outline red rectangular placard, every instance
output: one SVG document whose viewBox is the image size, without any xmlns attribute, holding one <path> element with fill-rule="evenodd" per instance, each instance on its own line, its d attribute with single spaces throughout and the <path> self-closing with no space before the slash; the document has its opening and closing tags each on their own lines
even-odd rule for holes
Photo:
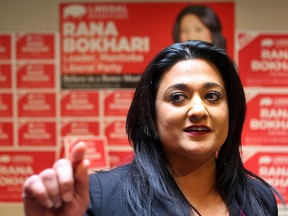
<svg viewBox="0 0 288 216">
<path fill-rule="evenodd" d="M 14 151 L 1 151 L 0 154 L 0 202 L 22 202 L 22 190 L 23 184 L 26 178 L 34 174 L 38 174 L 41 171 L 46 168 L 51 167 L 55 160 L 55 152 L 49 151 Z"/>
<path fill-rule="evenodd" d="M 55 81 L 55 77 L 56 73 L 54 64 L 40 63 L 35 63 L 21 62 L 16 65 L 17 81 L 17 87 L 21 89 L 26 88 L 40 89 L 45 88 L 56 88 Z"/>
<path fill-rule="evenodd" d="M 85 143 L 87 147 L 85 155 L 85 159 L 89 159 L 90 163 L 89 168 L 92 170 L 99 170 L 105 168 L 110 168 L 109 159 L 107 141 L 105 137 L 101 136 L 68 136 L 64 138 L 65 157 L 69 158 L 69 157 L 71 153 L 71 148 L 77 143 L 81 141 L 85 142 Z"/>
<path fill-rule="evenodd" d="M 44 93 L 30 92 L 20 92 L 22 93 L 18 93 L 18 102 L 17 106 L 18 110 L 18 116 L 21 117 L 55 117 L 56 113 L 56 97 L 55 93 L 50 93 L 42 92 Z"/>
<path fill-rule="evenodd" d="M 288 45 L 288 34 L 284 33 L 270 32 L 262 32 L 248 31 L 246 32 L 239 32 L 237 36 L 238 48 L 238 64 L 240 72 L 240 76 L 242 80 L 244 86 L 249 87 L 288 87 L 288 51 L 287 53 Z"/>
<path fill-rule="evenodd" d="M 97 117 L 99 114 L 99 93 L 96 91 L 62 91 L 61 96 L 61 116 L 70 117 L 81 117 L 79 116 L 85 117 L 83 116 L 92 117 Z"/>
<path fill-rule="evenodd" d="M 275 88 L 273 92 L 269 89 L 262 88 L 257 90 L 250 89 L 246 89 L 247 103 L 247 114 L 245 122 L 243 129 L 242 137 L 242 141 L 243 145 L 262 146 L 287 146 L 288 134 L 288 90 L 276 89 Z"/>
<path fill-rule="evenodd" d="M 25 60 L 46 59 L 51 59 L 51 60 L 55 59 L 55 34 L 43 33 L 44 34 L 38 33 L 19 33 L 17 34 L 16 35 L 16 59 L 21 60 Z"/>
<path fill-rule="evenodd" d="M 62 77 L 62 88 L 134 88 L 148 63 L 160 50 L 174 42 L 173 35 L 173 28 L 177 17 L 183 9 L 190 5 L 199 5 L 199 3 L 177 2 L 162 3 L 158 2 L 123 3 L 119 2 L 107 3 L 99 3 L 93 2 L 89 3 L 75 2 L 60 4 L 60 54 L 61 58 L 60 62 Z M 227 51 L 233 58 L 234 52 L 234 2 L 210 2 L 201 4 L 209 8 L 218 16 L 222 28 L 224 37 L 227 43 Z M 217 23 L 218 19 L 210 21 Z"/>
<path fill-rule="evenodd" d="M 245 168 L 246 168 L 259 176 L 264 179 L 279 191 L 283 197 L 287 204 L 288 198 L 288 174 L 287 176 L 288 170 L 288 148 L 276 148 L 274 147 L 266 148 L 244 147 L 243 150 L 243 160 Z M 281 203 L 279 199 L 276 200 L 279 204 Z"/>
<path fill-rule="evenodd" d="M 42 120 L 20 120 L 18 123 L 18 129 L 17 127 L 18 135 L 18 144 L 21 146 L 39 147 L 48 146 L 56 146 L 56 124 L 54 121 Z"/>
</svg>

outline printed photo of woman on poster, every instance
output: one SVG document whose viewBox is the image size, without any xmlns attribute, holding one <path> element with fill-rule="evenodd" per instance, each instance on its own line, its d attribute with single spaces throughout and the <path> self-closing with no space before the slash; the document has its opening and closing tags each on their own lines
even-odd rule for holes
<svg viewBox="0 0 288 216">
<path fill-rule="evenodd" d="M 222 26 L 219 18 L 215 12 L 209 7 L 205 5 L 189 5 L 183 9 L 182 9 L 176 18 L 175 23 L 173 29 L 173 36 L 174 42 L 183 42 L 187 40 L 194 39 L 202 40 L 216 44 L 222 48 L 226 49 L 226 40 L 222 33 Z"/>
</svg>

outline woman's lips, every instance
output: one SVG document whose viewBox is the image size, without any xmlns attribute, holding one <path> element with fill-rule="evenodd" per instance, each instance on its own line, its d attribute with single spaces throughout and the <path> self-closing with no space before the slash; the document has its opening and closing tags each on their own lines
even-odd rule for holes
<svg viewBox="0 0 288 216">
<path fill-rule="evenodd" d="M 204 135 L 210 132 L 211 132 L 211 130 L 208 126 L 202 125 L 194 125 L 190 126 L 184 129 L 184 133 L 185 132 L 191 135 Z"/>
</svg>

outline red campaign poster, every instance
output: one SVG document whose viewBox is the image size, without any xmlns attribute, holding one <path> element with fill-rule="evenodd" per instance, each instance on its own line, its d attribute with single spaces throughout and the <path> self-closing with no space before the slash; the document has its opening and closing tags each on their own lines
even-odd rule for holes
<svg viewBox="0 0 288 216">
<path fill-rule="evenodd" d="M 24 182 L 26 178 L 34 174 L 38 173 L 44 169 L 52 166 L 55 160 L 55 152 L 49 151 L 36 151 L 36 150 L 32 152 L 28 151 L 1 151 L 0 154 L 0 202 L 22 202 L 22 187 Z"/>
<path fill-rule="evenodd" d="M 17 63 L 16 67 L 17 79 L 17 87 L 20 88 L 54 88 L 56 87 L 55 82 L 55 65 L 53 64 L 38 64 L 40 63 L 35 64 L 24 62 L 20 62 L 22 63 Z"/>
<path fill-rule="evenodd" d="M 0 93 L 0 117 L 12 117 L 13 115 L 13 108 L 12 106 L 13 102 L 12 97 L 13 99 L 13 94 L 11 93 Z"/>
<path fill-rule="evenodd" d="M 99 130 L 99 121 L 83 120 L 67 120 L 61 119 L 61 135 L 62 137 L 69 136 L 74 136 L 93 135 L 98 135 L 100 134 Z"/>
<path fill-rule="evenodd" d="M 21 146 L 31 146 L 35 147 L 46 146 L 56 146 L 56 123 L 54 122 L 42 121 L 27 121 L 21 120 L 23 121 L 18 122 L 18 144 Z"/>
<path fill-rule="evenodd" d="M 10 34 L 4 34 L 0 33 L 0 60 L 11 60 L 11 48 L 12 46 L 11 47 L 12 41 L 11 43 L 12 35 Z"/>
<path fill-rule="evenodd" d="M 100 122 L 97 120 L 91 120 L 91 118 L 88 120 L 78 120 L 66 118 L 62 118 L 61 121 L 61 142 L 62 142 L 58 150 L 58 158 L 65 157 L 64 141 L 65 137 L 72 137 L 95 136 L 99 136 L 100 134 Z"/>
<path fill-rule="evenodd" d="M 16 57 L 18 60 L 23 59 L 27 60 L 44 59 L 55 59 L 55 34 L 53 33 L 20 33 L 16 34 Z"/>
<path fill-rule="evenodd" d="M 11 68 L 11 64 L 6 64 L 0 63 L 0 88 L 11 88 L 12 86 L 12 80 L 11 75 L 12 77 Z"/>
<path fill-rule="evenodd" d="M 243 145 L 254 145 L 272 146 L 276 145 L 287 146 L 288 134 L 288 92 L 274 93 L 262 93 L 257 91 L 249 90 L 246 91 L 247 97 L 247 112 L 246 121 L 243 128 L 242 139 Z"/>
<path fill-rule="evenodd" d="M 132 100 L 134 95 L 134 90 L 116 90 L 118 91 L 112 90 L 106 90 L 108 91 L 104 91 L 104 101 L 105 105 L 104 110 L 104 115 L 107 116 L 126 116 Z"/>
<path fill-rule="evenodd" d="M 85 117 L 83 116 L 90 117 L 98 117 L 99 115 L 99 93 L 96 91 L 62 91 L 61 94 L 61 116 L 64 117 L 70 116 L 71 117 L 81 117 L 79 116 Z"/>
<path fill-rule="evenodd" d="M 10 122 L 5 122 L 1 121 L 0 124 L 0 147 L 5 146 L 11 146 L 12 148 L 13 144 L 13 124 L 10 120 Z"/>
<path fill-rule="evenodd" d="M 238 41 L 237 41 L 239 49 L 238 52 L 238 64 L 241 78 L 244 86 L 249 87 L 261 86 L 262 87 L 287 87 L 288 85 L 288 34 L 280 33 L 268 33 L 248 31 L 249 32 L 239 32 L 237 37 Z"/>
<path fill-rule="evenodd" d="M 130 163 L 133 158 L 134 154 L 132 150 L 132 149 L 130 150 L 124 150 L 126 151 L 120 150 L 109 150 L 110 164 L 110 166 L 111 168 L 119 166 L 125 164 Z"/>
<path fill-rule="evenodd" d="M 66 136 L 68 137 L 64 137 L 64 141 L 65 155 L 66 158 L 69 158 L 71 153 L 71 149 L 74 145 L 80 141 L 86 142 L 85 143 L 87 147 L 85 155 L 85 159 L 89 159 L 90 162 L 89 169 L 93 170 L 97 170 L 101 169 L 108 168 L 110 167 L 109 163 L 109 159 L 107 141 L 105 137 L 99 136 Z"/>
<path fill-rule="evenodd" d="M 29 92 L 27 93 L 18 93 L 18 116 L 21 117 L 55 117 L 56 113 L 56 98 L 55 93 L 39 93 Z"/>
<path fill-rule="evenodd" d="M 127 136 L 125 127 L 126 123 L 126 121 L 124 120 L 111 119 L 109 120 L 105 120 L 104 124 L 105 130 L 105 135 L 107 138 L 109 147 L 114 146 L 130 146 Z"/>
<path fill-rule="evenodd" d="M 212 10 L 218 18 L 222 27 L 222 32 L 227 43 L 227 51 L 232 57 L 234 52 L 234 2 L 208 3 L 199 3 L 195 2 L 191 3 L 184 2 L 166 3 L 151 3 L 147 2 L 137 3 L 78 3 L 61 3 L 59 8 L 60 14 L 59 22 L 60 22 L 60 59 L 62 79 L 62 88 L 134 88 L 149 61 L 162 49 L 173 42 L 173 28 L 178 14 L 185 8 L 190 5 L 204 5 Z"/>
<path fill-rule="evenodd" d="M 253 149 L 247 148 L 243 148 L 244 158 L 244 164 L 245 168 L 251 171 L 259 176 L 264 179 L 273 186 L 280 192 L 284 199 L 287 204 L 288 198 L 288 149 L 282 150 L 278 150 L 278 151 L 274 148 L 264 151 Z M 280 204 L 281 203 L 279 199 L 276 201 Z"/>
</svg>

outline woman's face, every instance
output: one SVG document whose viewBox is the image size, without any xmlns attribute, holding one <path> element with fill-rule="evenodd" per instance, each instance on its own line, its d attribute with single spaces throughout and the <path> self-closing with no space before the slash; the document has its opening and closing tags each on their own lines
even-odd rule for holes
<svg viewBox="0 0 288 216">
<path fill-rule="evenodd" d="M 197 59 L 181 61 L 177 63 L 170 69 L 164 73 L 160 81 L 156 97 L 156 127 L 162 143 L 167 158 L 171 163 L 171 160 L 196 159 L 198 158 L 207 159 L 215 156 L 215 152 L 219 149 L 226 139 L 228 132 L 228 126 L 229 118 L 226 94 L 224 84 L 219 72 L 215 66 L 203 60 Z"/>
<path fill-rule="evenodd" d="M 192 14 L 186 14 L 182 19 L 180 23 L 180 41 L 183 42 L 187 41 L 188 40 L 200 40 L 212 43 L 212 36 L 210 31 L 196 15 Z"/>
</svg>

